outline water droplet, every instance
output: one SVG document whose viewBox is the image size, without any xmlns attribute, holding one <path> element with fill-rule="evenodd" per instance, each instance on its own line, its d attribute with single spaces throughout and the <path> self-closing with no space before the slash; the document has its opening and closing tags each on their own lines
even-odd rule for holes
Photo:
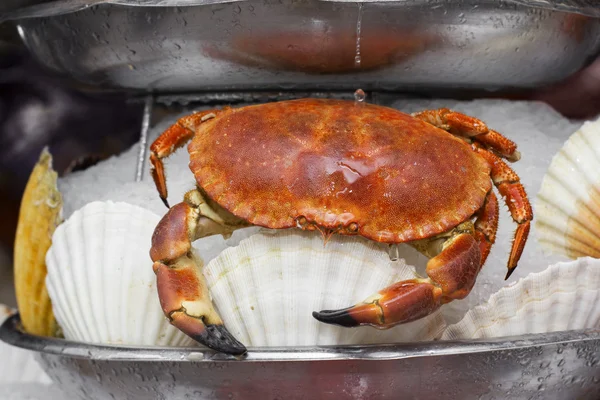
<svg viewBox="0 0 600 400">
<path fill-rule="evenodd" d="M 355 62 L 355 66 L 360 68 L 361 62 L 361 31 L 362 19 L 363 7 L 363 3 L 358 3 L 358 12 L 356 30 L 356 39 Z"/>
<path fill-rule="evenodd" d="M 559 367 L 561 367 L 565 364 L 565 360 L 563 359 L 561 359 L 558 364 Z"/>
<path fill-rule="evenodd" d="M 388 253 L 390 260 L 395 262 L 396 261 L 400 258 L 399 250 L 399 246 L 396 244 L 390 244 L 389 246 Z"/>
<path fill-rule="evenodd" d="M 359 89 L 355 91 L 354 95 L 355 103 L 364 103 L 366 96 L 365 92 L 361 89 Z"/>
</svg>

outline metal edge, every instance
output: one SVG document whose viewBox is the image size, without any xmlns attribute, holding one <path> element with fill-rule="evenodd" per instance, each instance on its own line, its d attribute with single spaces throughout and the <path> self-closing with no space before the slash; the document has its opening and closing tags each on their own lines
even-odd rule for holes
<svg viewBox="0 0 600 400">
<path fill-rule="evenodd" d="M 134 7 L 185 7 L 248 1 L 246 0 L 58 0 L 50 2 L 29 6 L 0 15 L 0 23 L 24 19 L 56 16 L 78 11 L 95 6 L 105 4 Z M 516 4 L 529 7 L 581 14 L 592 17 L 600 17 L 600 8 L 593 4 L 594 0 L 503 0 L 500 2 Z M 328 2 L 365 3 L 381 3 L 400 2 L 406 6 L 433 6 L 453 0 L 318 0 Z"/>
<path fill-rule="evenodd" d="M 536 334 L 502 338 L 453 341 L 437 341 L 382 345 L 348 346 L 325 346 L 282 348 L 250 348 L 248 354 L 241 359 L 200 347 L 196 348 L 142 347 L 92 344 L 71 341 L 62 339 L 41 337 L 24 333 L 21 328 L 19 315 L 15 314 L 7 319 L 0 328 L 0 340 L 14 346 L 42 353 L 99 361 L 179 362 L 288 362 L 360 360 L 369 361 L 397 360 L 404 359 L 511 350 L 534 347 L 539 347 L 577 342 L 595 341 L 600 346 L 600 329 L 592 329 Z"/>
</svg>

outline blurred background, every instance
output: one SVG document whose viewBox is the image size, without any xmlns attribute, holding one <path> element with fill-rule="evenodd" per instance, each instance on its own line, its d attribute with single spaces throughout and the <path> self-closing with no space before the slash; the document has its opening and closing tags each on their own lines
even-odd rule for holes
<svg viewBox="0 0 600 400">
<path fill-rule="evenodd" d="M 118 153 L 137 142 L 142 115 L 142 105 L 129 101 L 125 94 L 99 93 L 78 86 L 73 82 L 52 74 L 41 68 L 28 54 L 21 44 L 19 37 L 11 26 L 1 24 L 0 29 L 0 303 L 15 306 L 14 291 L 12 284 L 12 254 L 21 196 L 30 173 L 44 146 L 48 146 L 54 158 L 54 168 L 62 174 L 74 163 L 83 157 L 104 157 Z"/>
<path fill-rule="evenodd" d="M 0 303 L 16 306 L 12 284 L 12 250 L 21 196 L 30 173 L 43 147 L 48 145 L 54 158 L 54 168 L 61 174 L 83 157 L 106 157 L 123 151 L 137 141 L 141 123 L 143 105 L 130 99 L 127 94 L 107 93 L 78 85 L 74 82 L 46 71 L 31 58 L 23 47 L 15 30 L 7 24 L 0 26 L 0 294 Z M 590 118 L 600 112 L 600 62 L 597 61 L 583 71 L 557 85 L 532 92 L 514 93 L 493 96 L 544 101 L 566 116 L 572 118 Z M 469 96 L 492 96 L 487 93 L 469 94 Z M 12 0 L 4 0 L 0 7 L 7 6 Z"/>
</svg>

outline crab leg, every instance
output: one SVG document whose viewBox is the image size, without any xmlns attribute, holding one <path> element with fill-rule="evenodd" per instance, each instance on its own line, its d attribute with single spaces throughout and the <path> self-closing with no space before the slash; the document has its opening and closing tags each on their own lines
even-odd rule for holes
<svg viewBox="0 0 600 400">
<path fill-rule="evenodd" d="M 167 208 L 169 207 L 167 200 L 168 195 L 164 167 L 162 159 L 167 157 L 186 144 L 194 136 L 196 127 L 208 119 L 214 118 L 219 111 L 217 110 L 210 110 L 199 112 L 183 117 L 170 127 L 153 142 L 150 148 L 151 173 L 161 199 Z"/>
<path fill-rule="evenodd" d="M 520 160 L 520 154 L 515 143 L 494 130 L 489 129 L 484 122 L 476 118 L 444 108 L 435 110 L 427 110 L 412 114 L 413 117 L 417 118 L 456 135 L 473 139 L 485 145 L 494 151 L 498 152 L 501 156 L 512 162 Z"/>
<path fill-rule="evenodd" d="M 530 222 L 533 218 L 533 212 L 525 191 L 517 174 L 499 157 L 490 150 L 498 153 L 510 161 L 516 161 L 521 157 L 516 148 L 515 143 L 487 127 L 484 122 L 472 117 L 443 108 L 436 110 L 428 110 L 413 114 L 414 117 L 455 134 L 473 139 L 472 148 L 487 160 L 491 167 L 491 176 L 494 183 L 507 204 L 513 220 L 518 224 L 507 267 L 508 271 L 505 279 L 508 279 L 516 267 L 521 256 L 530 230 Z"/>
<path fill-rule="evenodd" d="M 481 265 L 483 266 L 495 241 L 498 224 L 499 208 L 497 198 L 491 189 L 487 195 L 484 204 L 478 212 L 474 227 L 475 231 L 474 235 L 480 245 L 481 261 Z"/>
<path fill-rule="evenodd" d="M 474 284 L 481 265 L 480 246 L 472 233 L 458 231 L 446 241 L 440 254 L 430 259 L 426 269 L 429 278 L 400 281 L 382 290 L 366 299 L 361 303 L 345 309 L 314 312 L 313 316 L 321 322 L 350 327 L 362 325 L 370 325 L 381 328 L 387 328 L 398 324 L 411 322 L 424 317 L 436 311 L 442 304 L 467 296 Z"/>
<path fill-rule="evenodd" d="M 486 159 L 491 166 L 491 174 L 492 180 L 500 193 L 504 198 L 513 219 L 518 225 L 516 229 L 507 267 L 508 271 L 505 279 L 508 279 L 516 267 L 521 256 L 530 230 L 530 222 L 533 218 L 533 212 L 525 190 L 518 176 L 504 161 L 494 154 L 477 143 L 473 143 L 472 146 L 475 151 Z"/>
<path fill-rule="evenodd" d="M 381 328 L 385 328 L 419 319 L 431 314 L 445 303 L 466 297 L 474 285 L 478 274 L 493 244 L 498 224 L 498 204 L 495 194 L 490 190 L 482 207 L 478 212 L 475 224 L 462 224 L 453 230 L 449 238 L 443 243 L 441 252 L 429 260 L 426 270 L 429 279 L 415 279 L 398 282 L 380 291 L 357 305 L 341 310 L 314 312 L 313 316 L 319 321 L 348 327 L 363 325 L 370 325 Z M 427 252 L 425 244 L 421 249 Z M 435 242 L 438 238 L 432 238 L 431 242 Z"/>
<path fill-rule="evenodd" d="M 163 311 L 173 325 L 195 340 L 217 351 L 240 356 L 246 352 L 246 348 L 233 337 L 225 327 L 220 317 L 214 308 L 200 267 L 200 263 L 193 253 L 191 243 L 198 238 L 216 234 L 228 235 L 242 225 L 230 224 L 215 211 L 209 209 L 200 192 L 195 190 L 187 193 L 183 202 L 173 206 L 161 220 L 153 233 L 150 253 L 153 263 L 153 269 L 157 276 L 157 289 Z"/>
</svg>

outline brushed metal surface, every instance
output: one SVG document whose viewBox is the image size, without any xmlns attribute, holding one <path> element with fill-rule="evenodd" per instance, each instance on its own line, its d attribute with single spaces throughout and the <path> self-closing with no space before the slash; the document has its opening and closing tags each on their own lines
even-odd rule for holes
<svg viewBox="0 0 600 400">
<path fill-rule="evenodd" d="M 234 2 L 220 0 L 188 1 L 163 0 L 129 1 L 124 0 L 98 1 L 63 0 L 24 9 L 5 16 L 15 21 L 26 45 L 44 65 L 89 84 L 106 87 L 162 92 L 188 92 L 230 90 L 350 90 L 359 87 L 365 90 L 437 89 L 441 88 L 496 89 L 534 87 L 563 79 L 585 66 L 597 55 L 600 47 L 600 19 L 578 13 L 555 11 L 559 9 L 598 15 L 597 9 L 583 0 L 570 1 L 530 0 L 536 7 L 525 6 L 529 1 L 463 0 L 418 0 L 357 3 L 350 1 L 292 0 L 247 0 Z"/>
<path fill-rule="evenodd" d="M 427 399 L 600 399 L 600 330 L 561 332 L 488 340 L 402 344 L 383 346 L 317 347 L 312 348 L 250 349 L 247 359 L 241 360 L 200 348 L 141 348 L 92 345 L 26 335 L 19 330 L 19 320 L 17 315 L 8 319 L 0 329 L 0 339 L 10 344 L 35 351 L 42 366 L 69 399 L 316 399 L 420 398 Z"/>
</svg>

